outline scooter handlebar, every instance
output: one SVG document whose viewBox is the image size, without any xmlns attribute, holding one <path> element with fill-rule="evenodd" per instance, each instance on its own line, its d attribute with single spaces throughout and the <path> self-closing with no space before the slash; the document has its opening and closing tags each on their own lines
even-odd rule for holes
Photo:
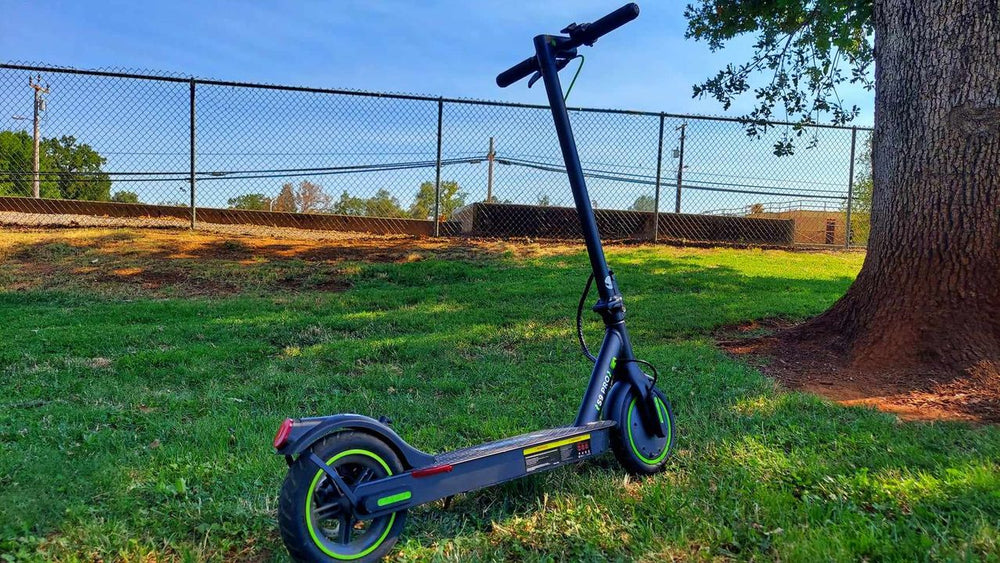
<svg viewBox="0 0 1000 563">
<path fill-rule="evenodd" d="M 635 3 L 630 3 L 616 10 L 592 23 L 569 28 L 571 37 L 569 42 L 563 45 L 563 49 L 571 49 L 583 45 L 590 45 L 604 35 L 620 27 L 636 18 L 639 13 L 639 6 Z M 536 57 L 533 56 L 500 73 L 496 78 L 496 82 L 499 87 L 506 87 L 526 77 L 539 70 Z"/>
<path fill-rule="evenodd" d="M 616 29 L 637 18 L 639 14 L 639 6 L 635 3 L 631 3 L 621 7 L 613 12 L 586 26 L 575 39 L 579 39 L 579 44 L 589 45 L 604 35 Z"/>
<path fill-rule="evenodd" d="M 538 66 L 536 57 L 532 56 L 504 71 L 497 76 L 496 81 L 499 87 L 504 88 L 530 75 L 534 72 L 538 70 Z"/>
</svg>

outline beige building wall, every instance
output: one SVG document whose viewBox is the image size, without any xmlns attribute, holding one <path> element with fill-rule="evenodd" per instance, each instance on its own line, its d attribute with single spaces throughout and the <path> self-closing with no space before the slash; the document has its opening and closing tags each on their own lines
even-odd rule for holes
<svg viewBox="0 0 1000 563">
<path fill-rule="evenodd" d="M 846 216 L 845 212 L 831 211 L 799 210 L 788 210 L 790 211 L 752 213 L 747 216 L 764 218 L 789 219 L 794 220 L 794 243 L 799 244 L 810 244 L 821 245 L 830 244 L 840 246 L 845 245 L 846 229 Z"/>
</svg>

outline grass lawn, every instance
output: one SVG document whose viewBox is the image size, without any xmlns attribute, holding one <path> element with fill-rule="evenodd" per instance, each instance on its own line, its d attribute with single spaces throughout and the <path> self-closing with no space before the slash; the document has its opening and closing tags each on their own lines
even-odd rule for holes
<svg viewBox="0 0 1000 563">
<path fill-rule="evenodd" d="M 81 230 L 0 234 L 0 560 L 284 560 L 275 522 L 276 499 L 286 466 L 270 449 L 272 435 L 283 417 L 348 412 L 391 416 L 400 435 L 422 450 L 436 452 L 572 421 L 589 372 L 574 339 L 573 314 L 587 272 L 585 256 L 576 248 L 490 244 L 425 249 L 409 240 L 385 242 L 399 251 L 374 261 L 316 246 L 173 232 Z M 438 504 L 413 510 L 393 557 L 409 560 L 1000 560 L 1000 428 L 952 423 L 909 423 L 877 411 L 839 406 L 808 395 L 783 392 L 757 371 L 718 352 L 710 334 L 721 325 L 775 316 L 798 320 L 822 311 L 843 293 L 862 263 L 860 254 L 624 247 L 607 251 L 624 291 L 636 353 L 660 367 L 660 386 L 671 397 L 679 424 L 678 449 L 667 472 L 649 479 L 631 479 L 610 457 L 459 497 L 447 511 Z M 598 345 L 599 325 L 588 324 L 592 346 Z"/>
</svg>

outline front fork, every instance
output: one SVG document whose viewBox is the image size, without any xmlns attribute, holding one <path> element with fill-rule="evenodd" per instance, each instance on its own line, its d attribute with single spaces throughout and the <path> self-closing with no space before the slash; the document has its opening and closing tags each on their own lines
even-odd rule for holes
<svg viewBox="0 0 1000 563">
<path fill-rule="evenodd" d="M 653 380 L 641 370 L 635 360 L 624 318 L 624 307 L 612 273 L 610 274 L 611 296 L 607 301 L 600 299 L 593 309 L 602 315 L 606 326 L 605 335 L 598 354 L 584 398 L 574 424 L 580 426 L 599 420 L 606 405 L 608 392 L 615 381 L 619 381 L 629 384 L 637 399 L 638 410 L 643 426 L 647 432 L 658 437 L 666 437 L 666 422 L 659 417 L 655 399 Z"/>
</svg>

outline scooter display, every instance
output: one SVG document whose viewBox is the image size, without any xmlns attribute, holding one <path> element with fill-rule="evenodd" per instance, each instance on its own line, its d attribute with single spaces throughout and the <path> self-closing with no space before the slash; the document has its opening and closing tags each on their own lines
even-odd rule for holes
<svg viewBox="0 0 1000 563">
<path fill-rule="evenodd" d="M 290 466 L 279 497 L 278 520 L 283 541 L 293 558 L 304 561 L 374 561 L 389 553 L 402 531 L 408 508 L 586 460 L 610 451 L 627 471 L 636 474 L 651 474 L 663 470 L 675 442 L 674 419 L 668 398 L 656 387 L 656 369 L 635 357 L 625 322 L 626 311 L 616 278 L 607 264 L 557 73 L 577 56 L 577 50 L 638 17 L 639 6 L 630 3 L 591 24 L 571 24 L 558 35 L 540 35 L 534 38 L 534 55 L 498 75 L 496 83 L 503 88 L 531 75 L 544 83 L 592 269 L 577 312 L 577 330 L 584 353 L 594 364 L 573 425 L 549 429 L 433 455 L 410 446 L 385 421 L 355 414 L 287 419 L 280 425 L 272 445 Z M 583 305 L 595 280 L 599 297 L 592 309 L 602 317 L 606 332 L 596 357 L 589 353 L 580 328 Z M 646 375 L 641 366 L 648 366 L 654 375 Z"/>
</svg>

